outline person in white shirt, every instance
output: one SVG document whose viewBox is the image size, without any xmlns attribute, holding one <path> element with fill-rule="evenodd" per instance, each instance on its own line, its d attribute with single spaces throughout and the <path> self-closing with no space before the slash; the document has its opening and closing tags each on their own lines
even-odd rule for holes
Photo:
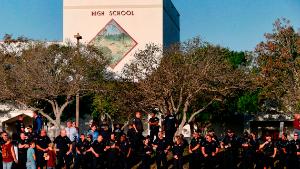
<svg viewBox="0 0 300 169">
<path fill-rule="evenodd" d="M 78 133 L 76 128 L 74 126 L 73 128 L 72 121 L 68 121 L 67 123 L 67 127 L 65 128 L 67 135 L 67 136 L 71 141 L 72 142 L 76 141 L 75 138 L 77 139 L 78 137 Z"/>
</svg>

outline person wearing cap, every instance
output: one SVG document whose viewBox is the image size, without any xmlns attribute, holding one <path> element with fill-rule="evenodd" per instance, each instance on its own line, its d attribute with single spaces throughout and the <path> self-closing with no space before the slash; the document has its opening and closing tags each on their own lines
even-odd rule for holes
<svg viewBox="0 0 300 169">
<path fill-rule="evenodd" d="M 287 146 L 289 142 L 287 138 L 287 134 L 286 133 L 282 133 L 282 135 L 280 139 L 278 140 L 276 144 L 277 152 L 279 160 L 278 168 L 283 169 L 285 166 L 286 168 L 287 160 Z"/>
<path fill-rule="evenodd" d="M 159 119 L 160 118 L 156 117 L 156 112 L 151 111 L 153 112 L 150 113 L 151 117 L 148 122 L 150 127 L 150 141 L 152 142 L 154 139 L 154 135 L 156 139 L 157 137 L 158 139 L 159 125 Z"/>
<path fill-rule="evenodd" d="M 277 151 L 277 149 L 273 141 L 272 142 L 272 138 L 271 135 L 267 134 L 266 133 L 265 139 L 266 141 L 264 143 L 260 144 L 259 149 L 262 150 L 262 151 L 264 155 L 264 160 L 263 158 L 264 163 L 264 167 L 266 168 L 270 168 L 269 167 L 272 169 L 274 168 L 274 161 Z"/>
<path fill-rule="evenodd" d="M 233 169 L 237 167 L 238 157 L 238 153 L 239 143 L 235 134 L 231 129 L 227 130 L 227 133 L 223 140 L 221 142 L 221 148 L 225 150 L 224 155 L 224 167 L 227 169 Z"/>
</svg>

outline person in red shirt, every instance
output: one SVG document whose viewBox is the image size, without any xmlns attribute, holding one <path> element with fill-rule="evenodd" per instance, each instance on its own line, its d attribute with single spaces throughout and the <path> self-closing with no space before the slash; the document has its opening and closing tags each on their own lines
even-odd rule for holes
<svg viewBox="0 0 300 169">
<path fill-rule="evenodd" d="M 300 114 L 295 114 L 294 117 L 293 128 L 294 126 L 294 133 L 298 133 L 299 136 L 300 134 Z"/>
<path fill-rule="evenodd" d="M 47 169 L 54 169 L 56 165 L 56 154 L 55 150 L 54 145 L 53 143 L 50 143 L 48 148 L 49 150 L 47 153 L 47 158 L 46 156 L 47 164 Z"/>
<path fill-rule="evenodd" d="M 13 162 L 17 163 L 19 161 L 17 161 L 13 146 L 9 138 L 7 133 L 5 132 L 2 133 L 2 139 L 3 137 L 4 144 L 1 145 L 2 149 L 2 157 L 3 165 L 3 169 L 11 169 L 12 167 Z"/>
</svg>

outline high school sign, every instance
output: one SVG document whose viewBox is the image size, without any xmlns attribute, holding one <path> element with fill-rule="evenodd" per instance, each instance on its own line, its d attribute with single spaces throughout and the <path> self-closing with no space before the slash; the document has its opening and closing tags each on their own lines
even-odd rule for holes
<svg viewBox="0 0 300 169">
<path fill-rule="evenodd" d="M 82 36 L 82 43 L 91 44 L 101 49 L 105 55 L 112 57 L 111 66 L 112 70 L 117 72 L 121 70 L 125 64 L 129 62 L 133 58 L 133 54 L 138 50 L 144 48 L 146 44 L 153 43 L 166 46 L 179 41 L 179 15 L 171 0 L 64 0 L 64 24 L 63 32 L 64 40 L 76 41 L 74 35 L 78 33 Z"/>
</svg>

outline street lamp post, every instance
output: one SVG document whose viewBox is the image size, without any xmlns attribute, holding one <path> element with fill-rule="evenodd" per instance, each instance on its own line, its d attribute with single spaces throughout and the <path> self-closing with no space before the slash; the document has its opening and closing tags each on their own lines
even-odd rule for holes
<svg viewBox="0 0 300 169">
<path fill-rule="evenodd" d="M 76 96 L 76 127 L 79 127 L 79 93 L 77 93 Z M 75 37 L 77 41 L 77 45 L 78 51 L 79 53 L 79 43 L 82 38 L 82 37 L 78 32 L 75 36 L 74 34 L 74 39 Z"/>
</svg>

